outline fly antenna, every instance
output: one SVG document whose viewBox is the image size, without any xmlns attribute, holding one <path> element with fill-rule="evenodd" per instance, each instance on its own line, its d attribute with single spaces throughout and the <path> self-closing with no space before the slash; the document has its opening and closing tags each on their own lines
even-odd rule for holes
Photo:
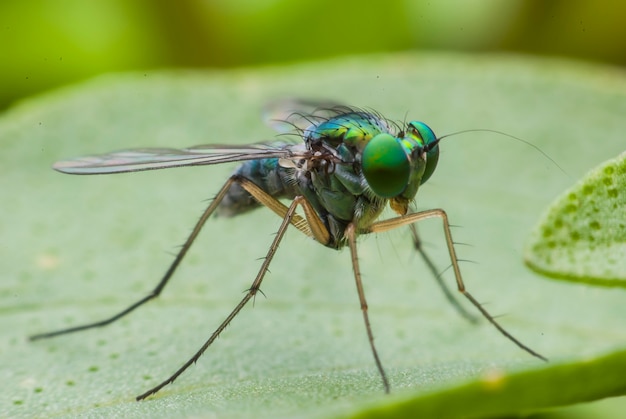
<svg viewBox="0 0 626 419">
<path fill-rule="evenodd" d="M 482 129 L 471 129 L 463 130 L 444 135 L 438 138 L 437 139 L 436 143 L 445 138 L 465 133 L 478 132 L 488 132 L 498 134 L 520 142 L 532 148 L 539 153 L 553 164 L 564 174 L 569 177 L 570 175 L 552 158 L 546 153 L 534 144 L 528 141 L 510 134 L 501 131 L 489 129 Z"/>
</svg>

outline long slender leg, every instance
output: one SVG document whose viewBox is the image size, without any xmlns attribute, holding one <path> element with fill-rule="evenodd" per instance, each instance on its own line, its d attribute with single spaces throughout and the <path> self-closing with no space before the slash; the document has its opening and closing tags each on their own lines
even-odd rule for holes
<svg viewBox="0 0 626 419">
<path fill-rule="evenodd" d="M 104 320 L 50 332 L 32 335 L 28 338 L 32 341 L 67 334 L 108 325 L 125 316 L 144 304 L 160 295 L 196 238 L 207 220 L 211 216 L 226 194 L 233 183 L 238 183 L 254 196 L 260 202 L 283 218 L 287 212 L 288 208 L 277 200 L 269 195 L 248 179 L 235 175 L 230 178 L 223 186 L 197 222 L 192 231 L 174 260 L 156 287 L 147 295 L 120 312 Z M 297 214 L 293 214 L 291 221 L 296 228 L 324 244 L 328 243 L 329 235 L 322 223 L 316 215 L 308 202 L 304 201 L 300 203 L 303 207 L 309 223 Z"/>
<path fill-rule="evenodd" d="M 78 326 L 30 336 L 29 340 L 37 340 L 85 330 L 108 325 L 125 316 L 144 304 L 160 295 L 194 241 L 207 220 L 213 213 L 228 191 L 232 183 L 239 180 L 235 177 L 231 177 L 220 190 L 214 199 L 204 212 L 194 227 L 192 231 L 174 260 L 156 287 L 150 293 L 127 308 L 111 317 L 103 320 Z"/>
<path fill-rule="evenodd" d="M 389 393 L 390 388 L 387 376 L 378 355 L 375 345 L 368 314 L 368 307 L 363 287 L 358 260 L 356 241 L 356 230 L 354 224 L 350 223 L 346 229 L 345 234 L 348 240 L 348 244 L 350 249 L 353 269 L 362 312 L 370 346 L 378 369 L 382 379 L 385 392 Z"/>
<path fill-rule="evenodd" d="M 464 295 L 481 313 L 492 325 L 506 337 L 522 349 L 532 355 L 545 361 L 548 359 L 536 352 L 514 337 L 501 326 L 466 289 L 462 279 L 461 272 L 458 263 L 447 215 L 443 209 L 432 209 L 377 222 L 364 231 L 360 231 L 360 233 L 374 233 L 387 231 L 428 218 L 440 218 L 442 221 L 446 242 L 457 284 L 458 291 Z"/>
<path fill-rule="evenodd" d="M 211 344 L 215 341 L 222 332 L 246 304 L 251 299 L 255 296 L 259 289 L 263 279 L 285 233 L 287 228 L 291 222 L 296 210 L 297 206 L 305 202 L 304 197 L 296 197 L 289 207 L 287 212 L 273 241 L 268 251 L 261 267 L 255 279 L 244 297 L 196 353 L 173 374 L 168 378 L 155 387 L 136 397 L 136 400 L 142 400 L 154 394 L 167 385 L 171 383 L 189 367 L 197 361 Z"/>
<path fill-rule="evenodd" d="M 423 259 L 449 303 L 453 306 L 460 315 L 472 323 L 476 323 L 478 319 L 467 311 L 454 297 L 444 282 L 440 272 L 437 269 L 435 265 L 423 248 L 422 243 L 414 223 L 409 225 L 413 239 L 414 247 Z"/>
</svg>

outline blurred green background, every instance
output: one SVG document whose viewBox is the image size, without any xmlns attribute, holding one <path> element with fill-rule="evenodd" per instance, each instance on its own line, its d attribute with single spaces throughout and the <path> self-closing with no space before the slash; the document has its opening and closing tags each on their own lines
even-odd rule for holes
<svg viewBox="0 0 626 419">
<path fill-rule="evenodd" d="M 567 0 L 550 1 L 494 0 L 425 1 L 393 0 L 380 1 L 344 0 L 180 0 L 176 1 L 154 0 L 1 0 L 0 5 L 0 50 L 3 56 L 0 71 L 0 109 L 5 108 L 20 98 L 51 88 L 107 72 L 174 67 L 231 67 L 270 64 L 368 52 L 422 50 L 455 50 L 479 52 L 516 52 L 573 57 L 623 65 L 626 61 L 626 3 L 603 1 Z"/>
</svg>

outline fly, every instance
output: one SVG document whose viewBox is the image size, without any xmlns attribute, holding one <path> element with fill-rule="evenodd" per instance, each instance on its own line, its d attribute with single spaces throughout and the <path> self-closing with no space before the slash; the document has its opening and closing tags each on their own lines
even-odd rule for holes
<svg viewBox="0 0 626 419">
<path fill-rule="evenodd" d="M 162 279 L 151 292 L 122 311 L 104 320 L 60 330 L 30 336 L 32 341 L 99 327 L 113 323 L 159 295 L 168 283 L 207 220 L 215 213 L 228 216 L 239 215 L 264 205 L 283 220 L 253 282 L 243 298 L 196 353 L 166 380 L 135 398 L 141 400 L 153 395 L 176 379 L 203 354 L 242 309 L 260 290 L 263 279 L 287 229 L 292 226 L 321 244 L 332 249 L 349 248 L 356 286 L 368 340 L 385 392 L 389 393 L 390 385 L 375 345 L 369 319 L 366 297 L 363 289 L 357 253 L 357 238 L 361 235 L 383 232 L 405 226 L 410 228 L 416 250 L 420 253 L 448 299 L 460 313 L 471 321 L 476 320 L 454 298 L 443 282 L 437 270 L 422 248 L 415 226 L 415 222 L 435 217 L 441 221 L 458 291 L 498 330 L 521 349 L 542 360 L 546 359 L 510 334 L 491 316 L 465 288 L 458 262 L 447 214 L 442 208 L 415 212 L 410 209 L 420 186 L 430 178 L 438 164 L 440 140 L 424 122 L 413 121 L 401 126 L 372 111 L 340 105 L 288 100 L 277 102 L 268 107 L 268 120 L 280 132 L 295 131 L 302 142 L 296 143 L 281 140 L 241 146 L 225 145 L 202 145 L 183 149 L 147 148 L 126 150 L 56 162 L 52 168 L 63 173 L 82 175 L 122 173 L 178 167 L 211 165 L 232 162 L 242 162 L 218 192 L 197 223 Z M 379 220 L 381 213 L 388 206 L 397 214 L 394 218 Z M 286 206 L 281 199 L 291 201 Z M 296 212 L 299 207 L 304 215 Z"/>
</svg>

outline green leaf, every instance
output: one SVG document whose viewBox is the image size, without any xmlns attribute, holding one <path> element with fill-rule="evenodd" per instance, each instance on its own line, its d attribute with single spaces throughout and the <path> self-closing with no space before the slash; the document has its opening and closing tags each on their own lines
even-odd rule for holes
<svg viewBox="0 0 626 419">
<path fill-rule="evenodd" d="M 249 288 L 281 220 L 264 209 L 240 217 L 210 220 L 161 297 L 109 327 L 30 343 L 28 335 L 106 318 L 147 294 L 157 283 L 198 216 L 234 168 L 230 166 L 200 167 L 106 176 L 66 176 L 50 170 L 55 160 L 131 147 L 182 147 L 202 143 L 249 143 L 273 138 L 274 134 L 259 121 L 260 108 L 269 100 L 286 96 L 337 100 L 358 106 L 371 107 L 395 120 L 425 120 L 439 136 L 473 127 L 501 130 L 534 143 L 574 177 L 623 150 L 623 117 L 626 113 L 626 83 L 621 72 L 558 61 L 534 61 L 529 58 L 418 54 L 361 57 L 290 66 L 222 72 L 154 72 L 106 76 L 20 103 L 0 118 L 0 199 L 2 203 L 0 268 L 3 278 L 0 287 L 0 378 L 4 386 L 0 399 L 5 416 L 242 417 L 408 417 L 509 415 L 625 393 L 626 342 L 624 296 L 616 290 L 544 280 L 523 265 L 522 243 L 542 209 L 571 182 L 547 159 L 526 144 L 494 133 L 464 133 L 442 140 L 439 167 L 417 196 L 418 209 L 445 208 L 454 228 L 460 258 L 476 262 L 461 265 L 467 287 L 499 320 L 509 332 L 551 360 L 546 364 L 521 351 L 485 321 L 473 326 L 453 311 L 413 248 L 408 230 L 397 230 L 359 240 L 359 254 L 374 336 L 392 385 L 392 395 L 385 396 L 366 339 L 348 252 L 329 250 L 290 229 L 281 245 L 254 305 L 248 305 L 194 366 L 151 399 L 137 404 L 134 397 L 167 377 L 198 349 Z M 441 270 L 450 265 L 439 220 L 430 220 L 418 225 L 427 250 Z M 447 269 L 443 279 L 454 288 L 453 274 Z"/>
<path fill-rule="evenodd" d="M 574 186 L 557 198 L 544 215 L 533 232 L 526 253 L 526 261 L 530 267 L 550 276 L 608 286 L 626 286 L 626 152 L 604 163 L 590 172 Z"/>
</svg>

